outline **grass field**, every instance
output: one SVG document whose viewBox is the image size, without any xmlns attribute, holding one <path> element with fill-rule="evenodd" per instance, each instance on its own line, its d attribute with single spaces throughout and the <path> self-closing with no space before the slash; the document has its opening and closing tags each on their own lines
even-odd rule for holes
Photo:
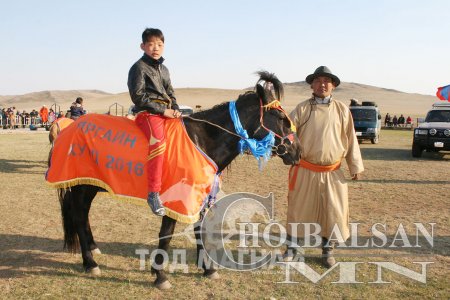
<svg viewBox="0 0 450 300">
<path fill-rule="evenodd" d="M 411 154 L 412 131 L 383 130 L 379 145 L 361 144 L 365 168 L 362 180 L 355 182 L 349 181 L 350 221 L 360 223 L 358 233 L 361 238 L 370 237 L 369 228 L 376 223 L 386 224 L 387 240 L 392 241 L 400 224 L 404 225 L 410 243 L 416 245 L 414 223 L 434 223 L 432 248 L 423 238 L 419 239 L 420 247 L 404 248 L 338 249 L 338 261 L 360 262 L 356 278 L 361 284 L 337 284 L 332 282 L 339 280 L 339 270 L 334 270 L 317 284 L 296 273 L 291 276 L 295 284 L 277 283 L 285 280 L 284 271 L 278 268 L 263 271 L 243 272 L 220 270 L 221 279 L 213 281 L 203 278 L 195 263 L 195 246 L 182 235 L 172 239 L 171 247 L 188 251 L 189 274 L 179 270 L 169 275 L 173 288 L 167 291 L 156 290 L 152 284 L 154 278 L 147 267 L 143 272 L 139 267 L 139 258 L 135 251 L 140 248 L 155 249 L 161 220 L 151 214 L 148 206 L 116 201 L 105 194 L 99 195 L 93 203 L 90 216 L 92 229 L 103 254 L 95 256 L 102 270 L 102 276 L 93 278 L 83 273 L 80 254 L 74 255 L 62 251 L 63 245 L 59 203 L 55 191 L 46 186 L 44 176 L 49 147 L 47 133 L 16 134 L 0 134 L 0 173 L 2 178 L 0 212 L 0 297 L 12 299 L 21 298 L 81 298 L 212 299 L 269 299 L 362 298 L 382 299 L 401 298 L 437 298 L 448 299 L 450 295 L 450 213 L 450 154 L 425 153 L 421 159 L 412 159 Z M 275 219 L 283 224 L 286 218 L 287 175 L 289 167 L 283 165 L 280 159 L 272 159 L 261 173 L 253 157 L 239 157 L 223 175 L 223 188 L 227 193 L 250 192 L 265 196 L 272 191 L 275 196 Z M 377 280 L 377 266 L 368 262 L 392 262 L 419 273 L 421 268 L 416 262 L 433 262 L 427 266 L 426 283 L 421 283 L 391 271 L 383 271 L 384 284 L 369 283 Z M 318 273 L 326 272 L 313 257 L 305 262 Z M 320 249 L 308 249 L 306 253 L 312 256 L 319 253 Z M 187 225 L 179 224 L 175 232 L 186 231 Z"/>
</svg>

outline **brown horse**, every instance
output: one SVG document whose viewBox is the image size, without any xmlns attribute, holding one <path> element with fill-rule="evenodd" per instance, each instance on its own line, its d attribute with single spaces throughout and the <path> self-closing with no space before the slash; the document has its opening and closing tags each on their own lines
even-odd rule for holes
<svg viewBox="0 0 450 300">
<path fill-rule="evenodd" d="M 55 140 L 61 131 L 74 122 L 72 119 L 63 117 L 54 121 L 50 127 L 49 132 L 49 138 L 50 144 L 52 144 L 53 145 Z"/>
</svg>

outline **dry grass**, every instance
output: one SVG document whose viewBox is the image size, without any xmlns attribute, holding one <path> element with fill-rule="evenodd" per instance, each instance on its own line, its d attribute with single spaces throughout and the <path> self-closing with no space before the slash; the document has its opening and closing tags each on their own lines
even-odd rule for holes
<svg viewBox="0 0 450 300">
<path fill-rule="evenodd" d="M 434 233 L 434 247 L 412 248 L 342 250 L 337 253 L 354 255 L 337 260 L 366 262 L 358 272 L 357 278 L 363 284 L 333 284 L 338 278 L 339 271 L 335 271 L 316 285 L 297 274 L 293 278 L 298 284 L 279 284 L 285 275 L 277 269 L 267 272 L 237 272 L 221 270 L 221 280 L 213 282 L 203 278 L 195 266 L 193 245 L 184 237 L 175 237 L 171 245 L 175 248 L 188 249 L 189 274 L 179 271 L 169 275 L 174 289 L 162 292 L 152 286 L 153 277 L 148 270 L 140 272 L 138 256 L 134 252 L 139 248 L 155 249 L 160 220 L 153 216 L 147 207 L 116 201 L 105 195 L 98 196 L 91 209 L 91 225 L 103 254 L 96 258 L 103 271 L 101 278 L 92 278 L 82 272 L 81 257 L 63 252 L 62 234 L 59 205 L 55 191 L 46 187 L 44 180 L 47 153 L 49 149 L 47 135 L 43 133 L 0 135 L 0 171 L 2 180 L 0 210 L 0 293 L 2 298 L 106 298 L 197 299 L 250 299 L 347 298 L 449 298 L 449 268 L 450 226 L 449 221 L 450 155 L 425 153 L 422 159 L 412 159 L 410 153 L 412 131 L 382 131 L 382 137 L 379 145 L 361 144 L 366 171 L 361 182 L 349 182 L 351 222 L 360 222 L 360 236 L 369 236 L 367 230 L 372 223 L 385 223 L 391 239 L 400 223 L 404 224 L 411 238 L 413 222 L 436 223 Z M 274 191 L 276 203 L 275 218 L 283 224 L 286 214 L 286 184 L 288 168 L 278 159 L 271 160 L 261 174 L 258 170 L 256 161 L 251 157 L 239 157 L 224 175 L 224 190 L 228 193 L 242 191 L 265 195 Z M 391 261 L 419 272 L 419 267 L 413 261 L 432 261 L 427 273 L 427 284 L 420 283 L 388 271 L 382 278 L 392 284 L 368 284 L 376 279 L 376 267 L 367 263 L 373 261 Z M 318 272 L 325 272 L 314 260 L 306 262 Z M 176 232 L 184 231 L 187 225 L 179 224 Z M 311 249 L 308 254 L 317 254 L 319 249 Z"/>
</svg>

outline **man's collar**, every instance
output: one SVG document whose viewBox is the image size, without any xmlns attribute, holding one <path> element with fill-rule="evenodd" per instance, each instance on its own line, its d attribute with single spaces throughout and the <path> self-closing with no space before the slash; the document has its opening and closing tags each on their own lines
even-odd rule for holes
<svg viewBox="0 0 450 300">
<path fill-rule="evenodd" d="M 332 95 L 328 96 L 329 97 L 322 98 L 318 97 L 313 94 L 312 97 L 318 105 L 319 104 L 328 104 L 330 103 L 332 99 Z"/>
</svg>

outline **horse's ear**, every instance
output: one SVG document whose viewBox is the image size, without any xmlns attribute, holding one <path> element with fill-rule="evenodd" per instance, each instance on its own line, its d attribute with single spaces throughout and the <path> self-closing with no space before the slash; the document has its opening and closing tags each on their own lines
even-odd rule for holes
<svg viewBox="0 0 450 300">
<path fill-rule="evenodd" d="M 256 90 L 257 94 L 260 98 L 264 106 L 265 105 L 269 103 L 269 101 L 265 88 L 258 83 L 256 86 Z"/>
</svg>

